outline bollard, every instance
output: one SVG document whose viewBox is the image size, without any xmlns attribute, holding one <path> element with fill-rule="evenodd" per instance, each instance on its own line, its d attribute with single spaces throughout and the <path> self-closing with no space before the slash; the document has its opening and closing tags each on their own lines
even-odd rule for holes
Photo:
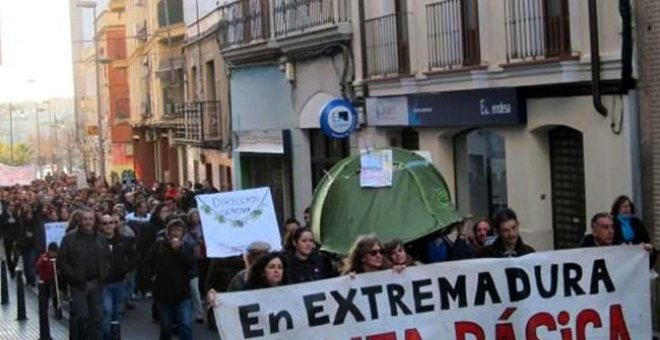
<svg viewBox="0 0 660 340">
<path fill-rule="evenodd" d="M 48 294 L 49 296 L 48 288 L 49 288 L 47 284 L 41 280 L 39 280 L 38 285 L 39 314 L 39 340 L 51 340 L 49 321 L 48 310 Z"/>
<path fill-rule="evenodd" d="M 22 269 L 16 269 L 16 276 L 17 280 L 16 284 L 17 300 L 17 320 L 20 321 L 27 320 L 26 312 L 25 299 L 25 287 Z"/>
<path fill-rule="evenodd" d="M 121 338 L 120 333 L 121 335 L 120 327 L 120 323 L 117 321 L 112 321 L 110 325 L 110 339 L 113 340 L 120 340 Z"/>
<path fill-rule="evenodd" d="M 0 263 L 1 268 L 0 271 L 0 304 L 3 305 L 9 304 L 9 292 L 8 288 L 7 267 L 7 263 L 4 259 Z"/>
</svg>

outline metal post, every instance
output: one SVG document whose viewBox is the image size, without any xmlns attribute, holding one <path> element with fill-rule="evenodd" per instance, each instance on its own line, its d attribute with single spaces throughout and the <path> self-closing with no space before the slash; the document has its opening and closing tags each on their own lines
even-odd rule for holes
<svg viewBox="0 0 660 340">
<path fill-rule="evenodd" d="M 51 340 L 49 321 L 48 310 L 48 287 L 44 281 L 39 280 L 38 284 L 39 318 L 39 340 Z"/>
<path fill-rule="evenodd" d="M 39 109 L 38 104 L 35 105 L 36 127 L 37 149 L 37 164 L 38 170 L 37 172 L 39 176 L 40 178 L 42 174 L 41 161 L 41 145 L 40 134 Z"/>
<path fill-rule="evenodd" d="M 0 271 L 0 303 L 1 305 L 5 305 L 9 304 L 8 280 L 7 275 L 7 261 L 3 259 L 0 263 L 1 268 Z"/>
<path fill-rule="evenodd" d="M 20 321 L 27 320 L 26 312 L 25 299 L 25 286 L 23 276 L 23 270 L 20 268 L 16 270 L 17 286 L 16 285 L 17 300 L 17 320 Z"/>
<path fill-rule="evenodd" d="M 101 97 L 100 74 L 100 64 L 98 52 L 99 48 L 97 24 L 97 16 L 96 7 L 93 8 L 94 32 L 95 57 L 96 79 L 97 122 L 98 128 L 98 139 L 99 165 L 99 172 L 104 180 L 106 177 L 106 170 L 103 132 L 101 106 Z"/>
<path fill-rule="evenodd" d="M 58 277 L 57 262 L 55 258 L 51 259 L 53 265 L 54 277 L 55 291 L 54 299 L 56 299 L 56 302 L 57 300 L 55 313 L 57 318 L 62 318 L 62 309 L 61 305 L 62 301 L 60 295 L 59 285 L 58 281 Z"/>
<path fill-rule="evenodd" d="M 14 164 L 14 150 L 13 129 L 13 107 L 11 103 L 9 103 L 9 119 L 10 129 L 9 133 L 10 143 L 10 160 L 13 166 Z"/>
</svg>

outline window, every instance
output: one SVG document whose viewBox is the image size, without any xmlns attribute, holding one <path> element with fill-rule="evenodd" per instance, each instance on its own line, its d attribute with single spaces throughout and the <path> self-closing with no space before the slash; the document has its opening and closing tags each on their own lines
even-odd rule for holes
<svg viewBox="0 0 660 340">
<path fill-rule="evenodd" d="M 497 210 L 506 207 L 508 202 L 507 191 L 505 141 L 503 137 L 495 133 L 482 130 L 474 130 L 455 137 L 455 146 L 456 185 L 458 209 L 461 214 L 466 215 L 470 214 L 480 217 L 487 217 Z"/>
<path fill-rule="evenodd" d="M 325 174 L 325 172 L 329 170 L 337 163 L 350 155 L 349 144 L 349 139 L 332 139 L 328 137 L 320 130 L 310 130 L 310 144 L 312 163 L 312 178 L 314 188 L 319 183 Z"/>
</svg>

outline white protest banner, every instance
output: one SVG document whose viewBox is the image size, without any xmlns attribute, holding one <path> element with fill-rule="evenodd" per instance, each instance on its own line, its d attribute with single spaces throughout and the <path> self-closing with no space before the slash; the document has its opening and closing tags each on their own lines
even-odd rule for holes
<svg viewBox="0 0 660 340">
<path fill-rule="evenodd" d="M 281 240 L 271 195 L 269 188 L 253 189 L 197 196 L 196 199 L 198 204 L 206 246 L 207 256 L 211 258 L 220 258 L 241 255 L 250 243 L 257 241 L 269 242 L 272 250 L 281 250 Z"/>
<path fill-rule="evenodd" d="M 77 188 L 80 189 L 84 189 L 89 188 L 89 185 L 87 181 L 87 176 L 85 172 L 78 172 L 76 176 Z"/>
<path fill-rule="evenodd" d="M 0 163 L 0 187 L 12 186 L 19 185 L 30 185 L 32 181 L 36 179 L 36 167 L 33 165 L 28 165 L 16 167 L 11 166 Z"/>
<path fill-rule="evenodd" d="M 649 255 L 638 247 L 622 246 L 539 253 L 513 259 L 480 259 L 410 267 L 398 274 L 390 270 L 326 280 L 274 288 L 218 295 L 216 312 L 220 336 L 223 340 L 246 339 L 391 340 L 427 340 L 450 339 L 466 340 L 505 339 L 548 339 L 604 339 L 651 339 L 651 320 Z"/>
<path fill-rule="evenodd" d="M 65 235 L 68 224 L 67 222 L 55 222 L 53 223 L 47 223 L 44 225 L 46 237 L 46 247 L 53 242 L 59 246 L 62 240 Z"/>
</svg>

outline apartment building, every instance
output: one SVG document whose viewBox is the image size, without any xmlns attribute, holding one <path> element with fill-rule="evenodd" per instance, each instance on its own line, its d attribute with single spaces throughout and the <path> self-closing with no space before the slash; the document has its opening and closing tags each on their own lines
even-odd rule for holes
<svg viewBox="0 0 660 340">
<path fill-rule="evenodd" d="M 230 127 L 229 84 L 224 61 L 220 52 L 216 34 L 220 20 L 218 6 L 214 3 L 195 0 L 185 0 L 184 5 L 184 20 L 186 24 L 186 34 L 182 52 L 184 60 L 186 77 L 185 100 L 174 108 L 178 124 L 175 136 L 175 141 L 183 152 L 179 154 L 181 177 L 187 181 L 198 183 L 208 179 L 212 185 L 222 191 L 232 190 L 231 132 Z"/>
<path fill-rule="evenodd" d="M 175 104 L 183 102 L 184 87 L 181 51 L 185 30 L 183 18 L 183 0 L 133 0 L 128 3 L 128 26 L 135 35 L 128 47 L 129 63 L 130 94 L 132 105 L 133 144 L 135 152 L 137 177 L 144 180 L 148 186 L 155 181 L 180 183 L 179 162 L 179 150 L 175 144 L 174 139 L 176 124 L 174 118 Z"/>
<path fill-rule="evenodd" d="M 623 52 L 633 37 L 625 29 L 627 18 L 620 16 L 618 1 L 544 0 L 384 0 L 380 1 L 360 1 L 360 9 L 352 16 L 360 25 L 360 34 L 354 35 L 358 92 L 366 97 L 367 124 L 354 139 L 360 148 L 393 146 L 428 151 L 433 162 L 443 174 L 451 190 L 458 209 L 463 215 L 488 216 L 497 209 L 508 205 L 519 213 L 523 238 L 539 250 L 576 247 L 584 235 L 593 214 L 609 210 L 614 199 L 623 193 L 641 201 L 640 156 L 638 150 L 639 129 L 636 91 L 629 86 L 631 59 Z"/>
<path fill-rule="evenodd" d="M 324 171 L 350 153 L 348 140 L 333 140 L 326 137 L 319 128 L 319 111 L 332 98 L 350 96 L 353 65 L 351 42 L 356 27 L 351 23 L 351 13 L 357 2 L 345 0 L 314 0 L 305 2 L 282 0 L 239 0 L 223 2 L 214 15 L 220 18 L 216 37 L 228 73 L 231 109 L 233 176 L 234 188 L 270 187 L 279 221 L 295 215 L 302 217 L 302 212 L 311 201 L 313 186 L 323 177 Z"/>
</svg>

